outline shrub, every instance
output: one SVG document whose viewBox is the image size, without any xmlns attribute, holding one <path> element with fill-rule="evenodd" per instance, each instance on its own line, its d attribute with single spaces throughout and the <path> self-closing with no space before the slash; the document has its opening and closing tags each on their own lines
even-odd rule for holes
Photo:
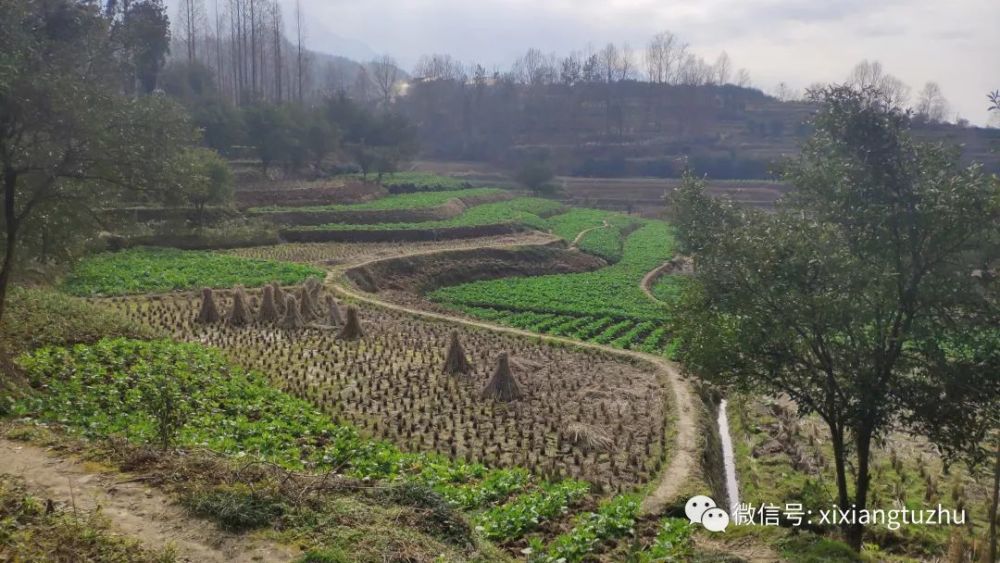
<svg viewBox="0 0 1000 563">
<path fill-rule="evenodd" d="M 671 518 L 663 519 L 661 527 L 653 543 L 648 550 L 641 552 L 638 559 L 642 563 L 658 561 L 676 561 L 687 560 L 691 555 L 692 550 L 691 543 L 691 526 L 686 520 Z"/>
<path fill-rule="evenodd" d="M 524 186 L 533 191 L 540 194 L 551 194 L 555 192 L 557 188 L 550 182 L 554 177 L 554 173 L 548 163 L 543 160 L 532 160 L 522 165 L 517 171 L 515 175 L 515 179 Z"/>
<path fill-rule="evenodd" d="M 0 325 L 0 342 L 7 345 L 12 354 L 17 355 L 35 348 L 52 345 L 70 345 L 80 343 L 93 343 L 105 337 L 117 337 L 148 338 L 156 335 L 150 328 L 133 323 L 124 316 L 52 290 L 12 287 L 8 296 L 7 307 L 3 321 Z"/>
<path fill-rule="evenodd" d="M 253 489 L 243 484 L 219 486 L 208 490 L 195 490 L 182 497 L 182 503 L 197 515 L 208 518 L 216 522 L 225 530 L 239 532 L 269 526 L 271 522 L 284 514 L 284 506 L 276 495 L 270 492 Z"/>
<path fill-rule="evenodd" d="M 413 483 L 404 483 L 390 487 L 380 492 L 380 496 L 384 499 L 397 504 L 414 507 L 420 511 L 420 520 L 416 523 L 421 530 L 450 544 L 463 546 L 472 544 L 471 528 L 459 512 L 452 507 L 442 496 L 429 487 L 421 484 Z"/>
</svg>

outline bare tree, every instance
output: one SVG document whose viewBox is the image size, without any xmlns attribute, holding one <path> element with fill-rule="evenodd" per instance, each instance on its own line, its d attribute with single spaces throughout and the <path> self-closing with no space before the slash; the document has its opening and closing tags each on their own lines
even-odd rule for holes
<svg viewBox="0 0 1000 563">
<path fill-rule="evenodd" d="M 603 81 L 609 83 L 615 83 L 635 77 L 636 67 L 634 53 L 627 43 L 619 47 L 613 43 L 608 43 L 597 55 L 597 59 L 601 76 Z"/>
<path fill-rule="evenodd" d="M 732 70 L 732 63 L 727 51 L 722 51 L 716 60 L 713 66 L 714 82 L 720 85 L 728 84 Z"/>
<path fill-rule="evenodd" d="M 352 90 L 352 96 L 357 100 L 363 104 L 370 102 L 373 98 L 372 94 L 373 86 L 372 80 L 367 68 L 363 66 L 358 71 Z"/>
<path fill-rule="evenodd" d="M 918 117 L 928 122 L 936 123 L 944 121 L 949 112 L 948 103 L 943 94 L 939 85 L 935 82 L 931 81 L 926 83 L 918 95 L 918 100 L 915 108 L 915 112 Z"/>
<path fill-rule="evenodd" d="M 710 84 L 714 82 L 714 75 L 713 68 L 709 65 L 700 57 L 694 54 L 688 53 L 678 67 L 676 83 L 680 84 L 694 86 Z"/>
<path fill-rule="evenodd" d="M 520 83 L 533 86 L 554 83 L 558 76 L 554 55 L 547 56 L 537 49 L 531 48 L 514 62 L 512 73 Z"/>
<path fill-rule="evenodd" d="M 245 46 L 243 20 L 243 0 L 229 0 L 230 34 L 230 48 L 232 64 L 234 98 L 237 104 L 243 104 L 245 100 L 244 88 L 245 84 L 244 61 Z"/>
<path fill-rule="evenodd" d="M 577 52 L 572 52 L 560 62 L 560 69 L 559 76 L 560 82 L 568 86 L 575 85 L 583 80 L 583 63 L 581 55 Z"/>
<path fill-rule="evenodd" d="M 219 0 L 213 0 L 213 4 L 214 36 L 211 42 L 214 48 L 214 68 L 216 79 L 219 84 L 220 91 L 225 91 L 225 83 L 226 74 L 223 61 L 223 49 L 222 45 L 223 41 L 222 32 L 222 17 L 219 6 Z"/>
<path fill-rule="evenodd" d="M 463 65 L 449 54 L 434 54 L 432 55 L 422 55 L 415 66 L 413 73 L 414 77 L 426 80 L 445 80 L 464 81 L 466 77 Z"/>
<path fill-rule="evenodd" d="M 186 52 L 188 63 L 193 63 L 197 57 L 196 53 L 198 38 L 205 25 L 206 17 L 204 5 L 202 0 L 182 0 L 178 6 L 178 23 L 177 27 L 179 38 L 183 44 Z"/>
<path fill-rule="evenodd" d="M 394 58 L 388 55 L 382 55 L 372 60 L 369 64 L 371 78 L 381 96 L 383 107 L 388 108 L 390 104 L 394 87 L 398 79 L 398 66 Z"/>
<path fill-rule="evenodd" d="M 801 94 L 795 89 L 784 82 L 780 82 L 775 89 L 774 96 L 778 99 L 785 102 L 797 100 L 801 98 Z"/>
<path fill-rule="evenodd" d="M 751 86 L 751 80 L 749 72 L 745 68 L 741 68 L 736 72 L 735 83 L 737 86 L 746 88 Z"/>
<path fill-rule="evenodd" d="M 482 64 L 477 63 L 470 65 L 468 74 L 472 76 L 472 80 L 478 91 L 481 95 L 483 89 L 487 87 L 489 83 L 489 75 L 487 69 Z"/>
<path fill-rule="evenodd" d="M 296 0 L 295 14 L 296 24 L 296 64 L 297 100 L 301 103 L 304 98 L 305 66 L 306 62 L 304 48 L 304 30 L 303 26 L 301 4 L 300 0 Z"/>
<path fill-rule="evenodd" d="M 668 83 L 672 81 L 677 68 L 685 56 L 687 45 L 682 43 L 671 31 L 664 31 L 653 37 L 647 46 L 645 59 L 649 81 L 658 84 Z"/>
<path fill-rule="evenodd" d="M 260 34 L 257 4 L 258 0 L 247 0 L 247 6 L 251 9 L 247 14 L 248 19 L 246 24 L 250 26 L 250 92 L 256 102 L 257 96 L 257 39 Z"/>
<path fill-rule="evenodd" d="M 910 88 L 899 79 L 887 73 L 878 61 L 863 60 L 853 68 L 847 79 L 847 84 L 855 88 L 868 91 L 881 97 L 894 107 L 904 107 L 910 95 Z"/>
<path fill-rule="evenodd" d="M 271 14 L 273 38 L 273 66 L 275 97 L 276 101 L 281 102 L 283 98 L 284 83 L 283 82 L 283 72 L 282 45 L 284 41 L 283 27 L 283 20 L 279 2 L 275 1 L 272 5 L 271 10 Z"/>
<path fill-rule="evenodd" d="M 624 43 L 620 49 L 619 70 L 619 81 L 634 79 L 638 76 L 638 65 L 636 61 L 636 56 L 634 51 L 628 43 Z"/>
</svg>

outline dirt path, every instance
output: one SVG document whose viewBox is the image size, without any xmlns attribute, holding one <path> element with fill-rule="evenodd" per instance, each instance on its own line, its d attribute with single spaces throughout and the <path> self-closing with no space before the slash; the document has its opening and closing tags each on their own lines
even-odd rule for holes
<svg viewBox="0 0 1000 563">
<path fill-rule="evenodd" d="M 385 301 L 375 296 L 354 289 L 343 282 L 343 272 L 349 268 L 364 266 L 383 259 L 379 258 L 352 264 L 337 265 L 327 276 L 326 283 L 341 296 L 376 306 L 404 312 L 415 316 L 508 334 L 539 339 L 546 342 L 558 343 L 585 349 L 596 350 L 621 357 L 643 361 L 653 365 L 660 371 L 665 381 L 673 392 L 675 443 L 670 452 L 671 457 L 668 464 L 662 471 L 656 486 L 643 500 L 641 508 L 645 514 L 659 514 L 681 493 L 694 473 L 698 456 L 697 443 L 696 399 L 689 385 L 683 380 L 676 365 L 659 356 L 560 337 L 541 334 L 519 329 L 427 311 Z"/>
<path fill-rule="evenodd" d="M 570 245 L 570 248 L 577 248 L 581 240 L 589 233 L 595 230 L 599 229 L 603 229 L 610 228 L 610 224 L 606 220 L 602 220 L 603 224 L 604 225 L 592 227 L 579 232 Z"/>
<path fill-rule="evenodd" d="M 678 269 L 685 273 L 688 265 L 687 258 L 681 258 L 682 262 L 678 264 L 678 258 L 673 258 L 649 272 L 644 276 L 640 283 L 640 288 L 649 299 L 659 304 L 667 304 L 654 295 L 652 291 L 652 287 L 659 278 L 666 274 Z"/>
<path fill-rule="evenodd" d="M 189 516 L 164 493 L 137 482 L 129 482 L 128 474 L 89 472 L 84 464 L 74 460 L 59 457 L 40 447 L 0 438 L 0 473 L 15 475 L 23 479 L 33 494 L 45 499 L 51 499 L 68 511 L 76 509 L 90 511 L 98 509 L 108 519 L 113 530 L 142 542 L 145 546 L 155 549 L 173 548 L 179 561 L 198 562 L 285 562 L 295 559 L 294 549 L 245 535 L 234 535 L 221 531 L 212 523 Z"/>
</svg>

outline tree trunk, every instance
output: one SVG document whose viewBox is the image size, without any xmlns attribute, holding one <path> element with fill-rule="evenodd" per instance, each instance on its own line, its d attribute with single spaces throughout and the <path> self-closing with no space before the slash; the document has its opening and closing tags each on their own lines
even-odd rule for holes
<svg viewBox="0 0 1000 563">
<path fill-rule="evenodd" d="M 867 505 L 867 499 L 870 483 L 870 470 L 869 466 L 872 431 L 868 426 L 859 430 L 856 442 L 858 463 L 854 503 L 851 508 L 854 521 L 859 518 L 858 511 L 865 510 Z M 847 541 L 851 548 L 859 553 L 862 547 L 865 526 L 859 523 L 847 524 Z"/>
<path fill-rule="evenodd" d="M 17 243 L 18 225 L 15 203 L 17 175 L 10 167 L 5 167 L 3 184 L 4 196 L 5 239 L 3 263 L 0 267 L 0 325 L 2 325 L 6 302 L 7 290 L 9 285 Z"/>
<path fill-rule="evenodd" d="M 3 319 L 6 306 L 7 292 L 13 268 L 19 225 L 15 205 L 17 174 L 8 166 L 4 168 L 3 187 L 3 201 L 5 224 L 5 239 L 3 263 L 0 267 L 0 327 L 3 327 Z M 16 387 L 20 377 L 5 339 L 0 333 L 0 392 L 9 393 Z"/>
<path fill-rule="evenodd" d="M 995 459 L 992 498 L 989 517 L 989 554 L 988 561 L 998 561 L 998 540 L 997 536 L 998 518 L 998 509 L 1000 509 L 1000 438 L 998 438 Z"/>
<path fill-rule="evenodd" d="M 843 430 L 838 426 L 832 424 L 828 424 L 831 434 L 832 445 L 834 452 L 834 456 L 838 494 L 838 506 L 845 511 L 849 508 L 849 504 L 846 475 L 845 458 L 846 453 L 845 448 Z"/>
</svg>

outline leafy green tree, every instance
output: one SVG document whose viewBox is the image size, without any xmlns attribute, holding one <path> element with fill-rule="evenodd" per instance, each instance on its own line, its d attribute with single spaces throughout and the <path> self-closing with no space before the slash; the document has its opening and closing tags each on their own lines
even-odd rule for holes
<svg viewBox="0 0 1000 563">
<path fill-rule="evenodd" d="M 188 107 L 194 107 L 198 104 L 219 99 L 219 94 L 213 70 L 206 65 L 198 61 L 189 62 L 185 61 L 173 61 L 164 67 L 159 78 L 159 86 L 169 95 L 176 98 Z"/>
<path fill-rule="evenodd" d="M 231 155 L 234 147 L 242 143 L 245 136 L 245 127 L 242 114 L 231 104 L 220 99 L 209 99 L 196 104 L 191 108 L 192 118 L 195 124 L 201 131 L 205 145 L 224 155 Z"/>
<path fill-rule="evenodd" d="M 363 181 L 367 181 L 368 175 L 375 167 L 378 156 L 376 149 L 367 145 L 364 141 L 353 143 L 346 146 L 347 150 L 356 164 L 361 169 Z"/>
<path fill-rule="evenodd" d="M 36 2 L 0 2 L 0 173 L 2 177 L 2 263 L 0 267 L 0 323 L 2 319 L 8 286 L 22 247 L 22 236 L 57 213 L 62 223 L 73 221 L 78 227 L 69 230 L 77 241 L 86 237 L 87 227 L 94 228 L 95 211 L 115 201 L 148 199 L 176 190 L 180 183 L 176 165 L 184 147 L 197 141 L 197 134 L 178 105 L 159 95 L 134 98 L 121 94 L 123 70 L 114 56 L 119 46 L 111 39 L 107 23 L 95 4 L 63 0 L 40 0 Z"/>
<path fill-rule="evenodd" d="M 399 170 L 402 164 L 414 158 L 418 149 L 416 130 L 411 123 L 399 114 L 387 113 L 376 116 L 366 110 L 352 106 L 353 102 L 337 99 L 328 100 L 327 115 L 334 119 L 342 120 L 337 122 L 344 132 L 345 149 L 361 170 L 364 178 L 371 172 L 376 172 L 379 182 L 385 174 L 390 174 Z"/>
<path fill-rule="evenodd" d="M 926 384 L 919 402 L 910 417 L 912 422 L 939 447 L 948 463 L 964 462 L 972 473 L 992 465 L 992 490 L 988 513 L 988 536 L 989 546 L 986 561 L 998 560 L 997 532 L 1000 503 L 1000 400 L 996 399 L 1000 368 L 1000 321 L 1000 229 L 993 229 L 992 235 L 984 240 L 984 251 L 978 259 L 981 265 L 973 274 L 986 305 L 979 310 L 963 311 L 966 317 L 978 317 L 979 325 L 995 328 L 970 334 L 949 334 L 948 356 L 933 371 L 935 380 Z M 990 97 L 993 104 L 988 111 L 1000 113 L 1000 92 L 995 92 Z M 939 393 L 940 380 L 944 381 L 945 393 Z"/>
<path fill-rule="evenodd" d="M 274 163 L 284 163 L 290 159 L 295 141 L 292 132 L 292 125 L 288 113 L 282 106 L 270 105 L 259 105 L 245 110 L 244 117 L 248 141 L 255 149 L 260 160 L 265 174 Z"/>
<path fill-rule="evenodd" d="M 120 53 L 124 55 L 124 62 L 131 71 L 132 76 L 128 82 L 137 82 L 143 93 L 152 93 L 157 87 L 158 76 L 165 63 L 166 57 L 170 49 L 170 27 L 166 9 L 161 0 L 140 0 L 123 3 L 123 15 L 113 23 L 112 38 L 122 46 Z M 126 84 L 128 92 L 132 92 L 133 84 Z"/>
<path fill-rule="evenodd" d="M 532 158 L 520 166 L 515 175 L 515 179 L 520 183 L 529 189 L 537 193 L 544 194 L 548 194 L 554 192 L 554 187 L 551 183 L 554 177 L 554 173 L 546 160 L 542 159 Z"/>
<path fill-rule="evenodd" d="M 233 195 L 233 185 L 232 176 L 227 162 L 213 150 L 202 148 L 191 148 L 186 151 L 182 161 L 188 167 L 184 172 L 184 184 L 182 190 L 183 197 L 196 211 L 196 224 L 200 226 L 204 225 L 204 211 L 207 205 L 223 205 L 231 203 Z"/>
<path fill-rule="evenodd" d="M 312 121 L 306 126 L 304 134 L 304 145 L 314 167 L 319 171 L 325 158 L 337 149 L 340 137 L 340 133 L 336 125 L 329 123 L 323 119 L 321 115 L 314 115 Z"/>
<path fill-rule="evenodd" d="M 381 183 L 386 174 L 391 175 L 398 171 L 402 162 L 407 159 L 405 155 L 405 150 L 398 146 L 386 146 L 375 149 L 374 169 L 377 175 L 377 182 Z"/>
<path fill-rule="evenodd" d="M 963 168 L 954 149 L 914 142 L 909 133 L 909 116 L 876 93 L 834 85 L 813 94 L 821 107 L 814 119 L 815 132 L 788 168 L 786 178 L 795 188 L 772 214 L 737 208 L 704 195 L 701 183 L 689 178 L 673 197 L 675 215 L 690 218 L 679 227 L 685 250 L 695 254 L 695 276 L 673 316 L 681 343 L 679 354 L 688 368 L 720 384 L 771 393 L 787 393 L 798 405 L 800 414 L 816 413 L 829 427 L 833 447 L 839 506 L 848 513 L 869 503 L 871 444 L 919 409 L 928 391 L 945 392 L 948 373 L 960 367 L 964 357 L 950 348 L 961 339 L 988 330 L 977 313 L 987 307 L 972 275 L 985 241 L 996 231 L 1000 185 L 975 166 Z M 855 551 L 861 548 L 864 525 L 845 524 L 842 531 Z M 993 401 L 1000 397 L 995 384 L 980 391 Z"/>
</svg>

